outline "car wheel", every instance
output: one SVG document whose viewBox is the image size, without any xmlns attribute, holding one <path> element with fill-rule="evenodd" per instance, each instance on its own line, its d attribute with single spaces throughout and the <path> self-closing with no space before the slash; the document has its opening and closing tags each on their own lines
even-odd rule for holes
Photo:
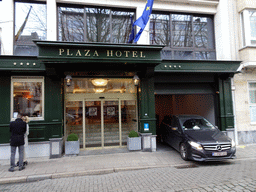
<svg viewBox="0 0 256 192">
<path fill-rule="evenodd" d="M 188 160 L 188 151 L 186 145 L 183 143 L 181 143 L 180 148 L 180 154 L 182 159 L 186 161 Z"/>
</svg>

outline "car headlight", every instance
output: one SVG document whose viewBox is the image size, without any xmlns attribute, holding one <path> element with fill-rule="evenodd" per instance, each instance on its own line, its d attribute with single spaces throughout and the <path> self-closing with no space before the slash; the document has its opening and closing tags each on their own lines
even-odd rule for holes
<svg viewBox="0 0 256 192">
<path fill-rule="evenodd" d="M 234 140 L 232 138 L 231 144 L 232 148 L 236 146 L 236 144 Z"/>
<path fill-rule="evenodd" d="M 194 148 L 198 150 L 202 150 L 203 148 L 201 145 L 195 142 L 191 141 L 187 142 Z"/>
</svg>

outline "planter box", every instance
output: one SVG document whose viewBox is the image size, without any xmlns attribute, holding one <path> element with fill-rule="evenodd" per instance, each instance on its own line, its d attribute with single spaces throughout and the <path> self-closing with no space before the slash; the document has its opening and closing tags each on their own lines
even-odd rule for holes
<svg viewBox="0 0 256 192">
<path fill-rule="evenodd" d="M 77 141 L 65 141 L 65 154 L 68 155 L 78 155 L 80 150 L 80 145 L 79 140 Z"/>
<path fill-rule="evenodd" d="M 141 137 L 130 137 L 132 138 L 128 137 L 127 140 L 127 146 L 128 150 L 141 150 Z"/>
</svg>

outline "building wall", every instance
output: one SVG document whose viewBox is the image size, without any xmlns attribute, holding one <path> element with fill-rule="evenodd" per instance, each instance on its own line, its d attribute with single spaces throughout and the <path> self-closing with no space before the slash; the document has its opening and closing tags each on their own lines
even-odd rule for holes
<svg viewBox="0 0 256 192">
<path fill-rule="evenodd" d="M 237 136 L 238 144 L 256 143 L 256 125 L 252 124 L 251 121 L 250 116 L 249 97 L 248 82 L 252 81 L 256 81 L 256 73 L 254 65 L 256 64 L 256 47 L 250 46 L 243 46 L 242 22 L 241 17 L 241 12 L 245 9 L 256 9 L 256 1 L 246 0 L 237 0 L 237 8 L 236 12 L 237 20 L 237 30 L 239 34 L 238 38 L 239 44 L 238 55 L 239 53 L 239 58 L 242 62 L 240 68 L 240 72 L 234 76 L 234 83 L 235 89 L 234 93 L 235 95 L 236 117 L 236 122 Z M 249 67 L 247 67 L 243 64 L 252 65 Z"/>
<path fill-rule="evenodd" d="M 191 13 L 208 14 L 215 15 L 215 30 L 216 44 L 217 60 L 223 60 L 236 59 L 234 48 L 233 43 L 234 39 L 229 29 L 234 25 L 232 24 L 233 18 L 229 19 L 232 15 L 226 13 L 230 7 L 230 1 L 232 4 L 234 0 L 229 0 L 229 2 L 223 1 L 214 0 L 196 1 L 186 0 L 182 1 L 172 0 L 169 1 L 165 0 L 155 0 L 153 7 L 153 10 L 170 11 L 176 12 Z M 104 6 L 126 8 L 134 8 L 136 11 L 136 18 L 140 17 L 144 9 L 145 4 L 145 0 L 121 0 L 117 1 L 113 0 L 112 1 L 106 0 L 96 0 L 92 2 L 91 0 L 69 0 L 71 1 L 63 0 L 47 0 L 47 17 L 52 19 L 47 19 L 47 40 L 57 40 L 57 20 L 51 18 L 57 18 L 56 2 L 61 3 L 84 4 L 89 5 Z M 3 7 L 1 6 L 4 11 L 0 11 L 0 17 L 2 20 L 0 24 L 0 29 L 2 26 L 2 34 L 3 44 L 1 53 L 5 55 L 13 55 L 13 37 L 14 15 L 14 0 L 2 0 Z M 139 44 L 149 44 L 149 25 L 148 23 L 138 43 Z"/>
</svg>

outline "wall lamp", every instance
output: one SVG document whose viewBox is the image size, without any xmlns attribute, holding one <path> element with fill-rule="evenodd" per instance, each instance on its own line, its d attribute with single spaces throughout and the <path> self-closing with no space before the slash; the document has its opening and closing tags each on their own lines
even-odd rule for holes
<svg viewBox="0 0 256 192">
<path fill-rule="evenodd" d="M 138 76 L 136 75 L 134 75 L 133 79 L 135 87 L 136 86 L 140 85 L 139 84 L 139 80 L 140 80 Z"/>
<path fill-rule="evenodd" d="M 66 85 L 69 86 L 71 85 L 72 77 L 69 75 L 67 75 L 65 79 L 66 81 Z"/>
</svg>

